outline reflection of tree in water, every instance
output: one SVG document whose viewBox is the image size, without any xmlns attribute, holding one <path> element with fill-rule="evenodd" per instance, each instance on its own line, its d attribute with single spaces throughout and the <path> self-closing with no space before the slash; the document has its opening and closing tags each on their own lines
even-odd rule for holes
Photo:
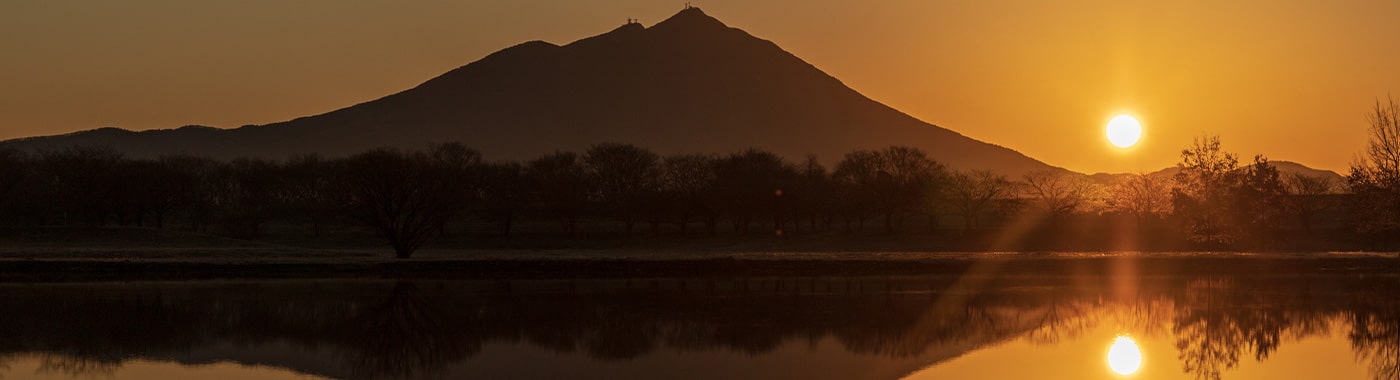
<svg viewBox="0 0 1400 380">
<path fill-rule="evenodd" d="M 623 360 L 643 355 L 655 349 L 658 337 L 668 336 L 671 330 L 663 327 L 661 321 L 638 321 L 628 316 L 606 310 L 596 310 L 588 317 L 593 323 L 578 337 L 579 345 L 596 358 L 611 360 Z"/>
<path fill-rule="evenodd" d="M 444 306 L 444 300 L 428 296 L 411 282 L 397 282 L 386 299 L 380 304 L 370 306 L 362 313 L 354 317 L 354 326 L 358 326 L 358 333 L 344 336 L 347 346 L 352 347 L 351 361 L 352 371 L 359 377 L 411 378 L 415 375 L 436 370 L 480 351 L 480 341 L 474 338 L 469 319 Z"/>
<path fill-rule="evenodd" d="M 146 288 L 73 288 L 12 291 L 0 289 L 0 308 L 33 312 L 10 314 L 0 328 L 0 354 L 29 353 L 54 356 L 49 370 L 103 373 L 134 357 L 168 358 L 211 345 L 231 343 L 236 345 L 285 344 L 342 359 L 330 372 L 314 372 L 332 377 L 421 378 L 469 359 L 487 342 L 520 342 L 555 352 L 584 354 L 596 360 L 630 360 L 661 349 L 688 351 L 718 350 L 754 354 L 768 353 L 788 342 L 833 340 L 851 353 L 903 358 L 950 350 L 969 350 L 1021 337 L 1042 345 L 1080 337 L 1090 329 L 1109 323 L 1135 333 L 1173 333 L 1184 371 L 1200 379 L 1215 379 L 1250 356 L 1262 361 L 1287 341 L 1327 332 L 1332 317 L 1347 315 L 1357 356 L 1369 361 L 1376 379 L 1396 380 L 1400 361 L 1400 303 L 1385 292 L 1395 284 L 1357 283 L 1337 280 L 1173 279 L 1128 298 L 1103 298 L 1111 293 L 1100 287 L 992 286 L 958 293 L 907 294 L 819 291 L 811 289 L 852 289 L 848 279 L 801 281 L 806 293 L 794 293 L 795 279 L 754 281 L 752 291 L 737 285 L 728 293 L 648 286 L 641 289 L 557 291 L 557 286 L 519 282 L 511 293 L 477 283 L 437 282 L 272 283 L 249 285 L 153 286 Z M 882 278 L 853 289 L 888 289 Z M 306 371 L 292 363 L 262 363 Z M 554 291 L 525 291 L 528 286 Z"/>
<path fill-rule="evenodd" d="M 1229 286 L 1228 281 L 1215 279 L 1193 281 L 1188 287 L 1182 309 L 1178 309 L 1174 332 L 1179 353 L 1178 358 L 1182 363 L 1184 371 L 1198 379 L 1220 379 L 1222 371 L 1235 367 L 1244 341 L 1238 322 L 1225 312 L 1227 305 L 1224 295 Z"/>
<path fill-rule="evenodd" d="M 1197 379 L 1220 379 L 1223 372 L 1238 365 L 1241 355 L 1252 355 L 1256 361 L 1263 361 L 1280 346 L 1284 338 L 1296 340 L 1313 335 L 1326 334 L 1328 321 L 1336 314 L 1308 305 L 1305 301 L 1306 287 L 1290 292 L 1277 291 L 1276 284 L 1253 284 L 1244 287 L 1235 281 L 1216 278 L 1194 280 L 1188 284 L 1175 312 L 1173 331 L 1183 370 Z"/>
<path fill-rule="evenodd" d="M 105 361 L 75 356 L 59 355 L 43 355 L 40 360 L 40 364 L 36 370 L 36 374 L 53 374 L 66 376 L 72 378 L 113 378 L 116 371 L 123 363 L 115 361 Z"/>
<path fill-rule="evenodd" d="M 1356 358 L 1368 362 L 1371 376 L 1376 380 L 1400 380 L 1400 300 L 1395 295 L 1385 294 L 1367 294 L 1348 316 L 1352 326 L 1347 336 L 1351 339 Z"/>
<path fill-rule="evenodd" d="M 1035 323 L 1037 327 L 1027 334 L 1027 338 L 1031 343 L 1041 345 L 1053 344 L 1064 339 L 1072 339 L 1078 337 L 1085 331 L 1097 325 L 1100 321 L 1103 314 L 1101 306 L 1096 302 L 1078 297 L 1068 298 L 1056 292 L 1045 307 L 1030 312 L 1039 312 Z"/>
</svg>

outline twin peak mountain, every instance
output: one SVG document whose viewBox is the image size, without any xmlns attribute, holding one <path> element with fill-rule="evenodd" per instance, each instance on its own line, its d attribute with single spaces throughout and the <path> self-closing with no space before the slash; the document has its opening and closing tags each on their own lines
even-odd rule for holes
<svg viewBox="0 0 1400 380">
<path fill-rule="evenodd" d="M 581 151 L 600 141 L 630 143 L 662 153 L 730 153 L 752 148 L 765 149 L 796 161 L 812 153 L 830 165 L 850 151 L 900 145 L 915 146 L 952 169 L 986 169 L 1014 176 L 1033 170 L 1061 170 L 1006 148 L 978 141 L 920 120 L 868 98 L 773 43 L 728 26 L 697 8 L 689 8 L 649 28 L 632 22 L 609 32 L 561 46 L 536 40 L 507 48 L 399 93 L 327 113 L 277 123 L 231 129 L 196 127 L 136 132 L 112 128 L 2 142 L 27 150 L 54 149 L 75 145 L 106 145 L 137 158 L 184 152 L 222 158 L 245 156 L 282 158 L 302 152 L 341 156 L 379 147 L 421 148 L 435 142 L 459 141 L 480 150 L 487 159 L 526 160 L 557 150 Z"/>
</svg>

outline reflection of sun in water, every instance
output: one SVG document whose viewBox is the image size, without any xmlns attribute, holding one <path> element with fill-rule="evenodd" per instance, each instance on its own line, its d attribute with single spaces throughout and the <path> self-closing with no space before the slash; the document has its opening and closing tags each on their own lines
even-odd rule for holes
<svg viewBox="0 0 1400 380">
<path fill-rule="evenodd" d="M 1119 115 L 1110 120 L 1105 130 L 1106 136 L 1111 144 L 1120 148 L 1127 148 L 1136 144 L 1141 137 L 1142 132 L 1141 125 L 1134 117 L 1127 115 Z"/>
<path fill-rule="evenodd" d="M 1141 366 L 1142 360 L 1142 355 L 1135 341 L 1129 337 L 1125 336 L 1118 336 L 1109 349 L 1107 359 L 1108 364 L 1111 370 L 1120 375 L 1129 375 L 1138 371 Z"/>
</svg>

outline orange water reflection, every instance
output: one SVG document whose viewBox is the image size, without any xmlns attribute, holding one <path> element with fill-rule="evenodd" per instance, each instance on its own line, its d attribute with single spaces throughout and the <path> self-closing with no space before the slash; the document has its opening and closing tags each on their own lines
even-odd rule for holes
<svg viewBox="0 0 1400 380">
<path fill-rule="evenodd" d="M 1400 279 L 1389 277 L 1144 277 L 1128 291 L 1108 279 L 1020 276 L 967 281 L 944 277 L 873 277 L 475 281 L 282 281 L 40 285 L 0 285 L 0 310 L 12 310 L 0 325 L 0 376 L 5 379 L 112 378 L 448 378 L 645 378 L 964 379 L 1023 378 L 1046 379 L 1400 379 Z"/>
<path fill-rule="evenodd" d="M 215 380 L 250 379 L 285 380 L 305 380 L 328 379 L 324 377 L 300 373 L 284 368 L 226 363 L 184 364 L 147 360 L 132 360 L 121 363 L 103 363 L 70 356 L 48 355 L 13 355 L 0 358 L 0 379 L 12 380 L 21 379 L 45 380 L 52 379 L 104 379 L 113 380 L 164 379 L 192 379 Z"/>
</svg>

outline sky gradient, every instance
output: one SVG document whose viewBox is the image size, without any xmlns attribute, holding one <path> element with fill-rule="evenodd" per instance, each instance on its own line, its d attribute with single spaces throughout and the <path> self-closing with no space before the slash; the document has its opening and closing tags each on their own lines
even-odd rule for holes
<svg viewBox="0 0 1400 380">
<path fill-rule="evenodd" d="M 1343 172 L 1365 145 L 1366 112 L 1374 100 L 1400 91 L 1400 1 L 1234 1 L 1230 2 L 1018 1 L 987 2 L 895 0 L 872 3 L 826 0 L 800 2 L 705 0 L 692 2 L 725 23 L 772 41 L 870 97 L 919 118 L 983 141 L 1006 146 L 1048 163 L 1087 173 L 1156 170 L 1176 163 L 1180 149 L 1201 133 L 1219 134 L 1227 150 Z M 330 0 L 207 2 L 168 0 L 120 1 L 11 1 L 0 6 L 0 139 L 63 133 L 111 125 L 136 130 L 196 124 L 223 127 L 268 123 L 325 112 L 398 92 L 500 49 L 531 39 L 562 44 L 611 30 L 632 17 L 649 26 L 679 11 L 684 3 L 646 0 L 572 2 L 531 0 L 472 1 L 424 0 L 411 2 Z M 1111 146 L 1103 136 L 1104 123 L 1120 112 L 1140 118 L 1145 130 L 1140 145 L 1126 151 Z"/>
</svg>

